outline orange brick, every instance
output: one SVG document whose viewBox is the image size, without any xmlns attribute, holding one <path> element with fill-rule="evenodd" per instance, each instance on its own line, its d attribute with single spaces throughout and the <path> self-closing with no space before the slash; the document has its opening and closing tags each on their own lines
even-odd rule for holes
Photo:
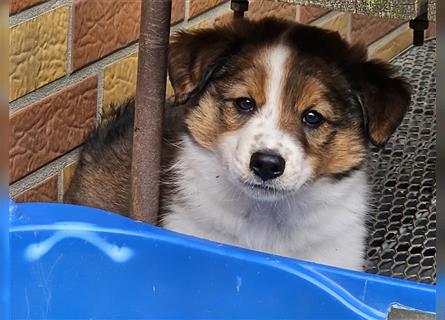
<svg viewBox="0 0 445 320">
<path fill-rule="evenodd" d="M 331 10 L 316 7 L 300 6 L 300 12 L 298 22 L 305 24 L 308 24 L 326 14 Z"/>
<path fill-rule="evenodd" d="M 74 161 L 76 162 L 73 162 L 64 167 L 63 172 L 63 193 L 64 195 L 67 191 L 70 185 L 72 179 L 74 175 L 79 162 L 78 161 Z"/>
<path fill-rule="evenodd" d="M 172 0 L 171 22 L 173 24 L 174 24 L 183 20 L 184 18 L 185 11 L 185 7 L 184 0 Z"/>
<path fill-rule="evenodd" d="M 121 0 L 117 1 L 105 0 L 75 0 L 73 6 L 74 10 L 73 17 L 73 46 L 72 61 L 73 69 L 76 70 L 130 44 L 137 41 L 139 36 L 141 5 L 141 0 Z M 172 0 L 172 6 L 171 19 L 172 23 L 176 23 L 184 19 L 184 0 Z"/>
<path fill-rule="evenodd" d="M 259 19 L 270 16 L 290 20 L 295 20 L 296 16 L 296 5 L 287 3 L 281 3 L 275 2 L 268 0 L 253 0 L 249 2 L 249 9 L 245 14 L 247 18 L 254 19 Z"/>
<path fill-rule="evenodd" d="M 334 13 L 322 19 L 315 20 L 312 24 L 322 28 L 338 32 L 344 39 L 348 39 L 348 30 L 349 14 L 345 13 Z"/>
<path fill-rule="evenodd" d="M 368 48 L 370 58 L 377 59 L 388 61 L 396 56 L 408 47 L 412 45 L 412 30 L 406 26 L 402 28 L 394 31 L 389 34 L 377 42 L 372 45 Z"/>
<path fill-rule="evenodd" d="M 12 0 L 10 6 L 10 15 L 15 14 L 24 10 L 31 7 L 44 2 L 48 0 Z"/>
<path fill-rule="evenodd" d="M 190 0 L 189 13 L 189 17 L 192 18 L 201 14 L 223 3 L 229 1 L 227 0 Z"/>
<path fill-rule="evenodd" d="M 73 149 L 82 143 L 90 131 L 95 127 L 96 120 L 97 76 L 86 79 L 70 87 L 64 89 L 13 114 L 10 118 L 9 181 L 14 182 L 51 161 Z"/>
<path fill-rule="evenodd" d="M 367 45 L 372 43 L 383 36 L 402 24 L 405 21 L 399 20 L 366 16 L 367 15 L 352 14 L 351 19 L 351 43 L 361 42 Z"/>
<path fill-rule="evenodd" d="M 139 31 L 140 9 L 141 0 L 121 0 L 117 1 L 101 0 L 75 0 L 73 7 L 73 39 L 72 64 L 74 70 L 101 58 L 111 53 L 116 50 L 126 46 L 138 39 Z"/>
<path fill-rule="evenodd" d="M 31 188 L 13 197 L 13 200 L 17 202 L 57 202 L 58 195 L 57 184 L 59 179 L 55 175 L 48 178 L 42 182 Z"/>
<path fill-rule="evenodd" d="M 12 101 L 53 81 L 65 75 L 66 75 L 68 36 L 69 6 L 61 6 L 18 24 L 10 29 L 9 46 L 9 101 Z"/>
</svg>

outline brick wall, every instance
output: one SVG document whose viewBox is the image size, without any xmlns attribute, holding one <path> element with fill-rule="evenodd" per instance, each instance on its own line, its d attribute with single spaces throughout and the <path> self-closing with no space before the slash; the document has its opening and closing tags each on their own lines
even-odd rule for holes
<svg viewBox="0 0 445 320">
<path fill-rule="evenodd" d="M 79 147 L 86 136 L 100 121 L 101 114 L 109 109 L 110 104 L 120 102 L 134 94 L 136 75 L 140 10 L 140 0 L 12 0 L 10 7 L 10 69 L 9 73 L 10 129 L 9 170 L 10 196 L 19 201 L 61 201 L 75 167 L 79 152 Z M 412 35 L 406 23 L 402 21 L 368 17 L 349 13 L 331 12 L 321 9 L 261 0 L 251 0 L 247 17 L 255 19 L 270 15 L 335 30 L 351 42 L 361 41 L 367 44 L 372 57 L 389 60 L 410 45 Z M 224 23 L 230 20 L 232 15 L 227 0 L 173 0 L 172 17 L 172 32 L 180 28 L 201 28 Z M 434 24 L 427 32 L 427 36 L 434 36 L 435 30 Z M 171 94 L 170 86 L 167 94 Z"/>
</svg>

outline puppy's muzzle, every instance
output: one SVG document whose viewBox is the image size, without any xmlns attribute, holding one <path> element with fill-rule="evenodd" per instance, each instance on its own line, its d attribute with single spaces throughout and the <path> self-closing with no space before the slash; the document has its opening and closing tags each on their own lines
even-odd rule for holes
<svg viewBox="0 0 445 320">
<path fill-rule="evenodd" d="M 267 151 L 261 152 L 256 152 L 252 154 L 250 162 L 250 168 L 253 172 L 253 173 L 264 181 L 274 179 L 282 175 L 285 169 L 285 160 L 281 156 Z"/>
</svg>

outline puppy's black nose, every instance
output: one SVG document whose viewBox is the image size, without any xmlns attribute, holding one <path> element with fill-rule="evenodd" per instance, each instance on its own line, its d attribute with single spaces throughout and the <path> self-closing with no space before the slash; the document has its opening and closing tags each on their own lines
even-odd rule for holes
<svg viewBox="0 0 445 320">
<path fill-rule="evenodd" d="M 250 165 L 250 169 L 259 177 L 264 181 L 276 178 L 282 175 L 284 171 L 285 167 L 285 160 L 281 156 L 272 153 L 262 152 L 256 152 L 251 156 Z"/>
</svg>

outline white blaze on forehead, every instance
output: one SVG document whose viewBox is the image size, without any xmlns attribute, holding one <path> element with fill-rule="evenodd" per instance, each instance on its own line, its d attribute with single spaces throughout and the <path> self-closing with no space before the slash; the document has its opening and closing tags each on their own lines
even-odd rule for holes
<svg viewBox="0 0 445 320">
<path fill-rule="evenodd" d="M 290 53 L 289 48 L 279 44 L 278 46 L 271 48 L 267 55 L 266 61 L 267 67 L 267 73 L 266 102 L 262 109 L 267 116 L 275 123 L 277 123 L 279 118 L 279 112 L 283 97 L 282 97 L 284 82 L 286 61 L 288 60 Z"/>
<path fill-rule="evenodd" d="M 266 72 L 265 79 L 265 102 L 240 129 L 224 135 L 220 147 L 221 153 L 227 168 L 229 180 L 239 184 L 240 182 L 259 183 L 259 179 L 250 168 L 250 161 L 253 153 L 263 151 L 269 151 L 279 154 L 286 162 L 285 170 L 282 176 L 267 182 L 285 190 L 296 190 L 308 180 L 311 175 L 312 169 L 310 161 L 306 158 L 301 144 L 288 132 L 280 128 L 281 110 L 286 98 L 284 91 L 287 72 L 287 63 L 291 55 L 291 50 L 283 45 L 277 45 L 262 52 L 262 55 L 258 62 L 263 66 Z"/>
</svg>

